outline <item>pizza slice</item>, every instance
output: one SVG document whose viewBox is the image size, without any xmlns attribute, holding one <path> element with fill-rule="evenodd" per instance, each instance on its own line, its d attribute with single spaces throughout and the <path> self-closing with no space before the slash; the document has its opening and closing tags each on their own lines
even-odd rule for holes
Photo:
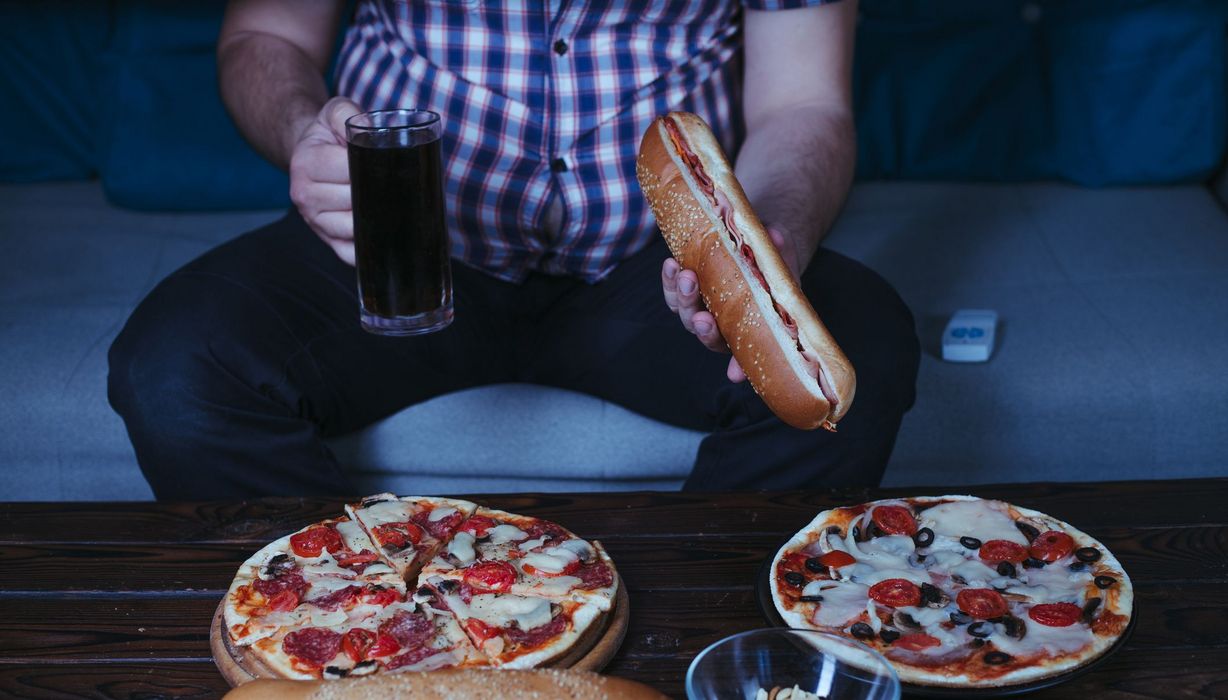
<svg viewBox="0 0 1228 700">
<path fill-rule="evenodd" d="M 556 662 L 601 630 L 598 622 L 604 613 L 597 605 L 570 600 L 552 601 L 541 597 L 524 596 L 478 588 L 453 579 L 424 576 L 414 599 L 436 611 L 447 611 L 455 617 L 476 648 L 484 654 L 491 664 L 505 668 L 533 668 Z"/>
<path fill-rule="evenodd" d="M 406 581 L 414 581 L 420 570 L 452 536 L 460 525 L 476 510 L 476 505 L 464 500 L 417 496 L 399 497 L 389 492 L 368 497 L 357 503 L 346 505 L 346 511 L 376 545 L 377 553 Z"/>
<path fill-rule="evenodd" d="M 281 628 L 300 625 L 307 621 L 325 625 L 373 615 L 379 608 L 405 598 L 405 583 L 392 569 L 374 556 L 371 544 L 353 522 L 344 518 L 323 521 L 276 540 L 258 551 L 241 566 L 228 591 L 223 608 L 223 618 L 232 642 L 242 647 L 274 634 Z"/>
<path fill-rule="evenodd" d="M 612 607 L 619 583 L 612 562 L 599 541 L 590 543 L 552 522 L 479 507 L 476 514 L 464 523 L 449 542 L 423 570 L 423 579 L 434 577 L 466 583 L 473 587 L 521 596 L 543 597 L 553 601 L 573 600 L 583 603 L 591 603 L 604 612 Z"/>
<path fill-rule="evenodd" d="M 305 625 L 281 629 L 274 635 L 258 641 L 252 648 L 266 666 L 282 677 L 301 679 L 330 679 L 397 671 L 427 671 L 445 668 L 483 666 L 489 664 L 450 615 L 436 613 L 409 600 L 390 604 L 375 615 L 356 623 L 332 625 Z"/>
</svg>

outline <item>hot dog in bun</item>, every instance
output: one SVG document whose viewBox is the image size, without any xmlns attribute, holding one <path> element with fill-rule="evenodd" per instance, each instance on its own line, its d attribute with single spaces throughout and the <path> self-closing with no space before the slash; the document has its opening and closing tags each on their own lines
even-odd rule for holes
<svg viewBox="0 0 1228 700">
<path fill-rule="evenodd" d="M 783 422 L 800 429 L 823 427 L 831 431 L 849 409 L 855 392 L 855 371 L 802 292 L 752 208 L 719 143 L 703 120 L 690 113 L 672 112 L 655 120 L 643 137 L 637 161 L 637 178 L 673 255 L 682 267 L 698 275 L 700 292 L 719 329 L 756 392 Z"/>
</svg>

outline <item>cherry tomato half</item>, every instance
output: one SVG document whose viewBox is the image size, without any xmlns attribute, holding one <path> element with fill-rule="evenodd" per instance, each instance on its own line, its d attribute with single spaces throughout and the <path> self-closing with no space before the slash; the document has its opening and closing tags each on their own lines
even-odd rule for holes
<svg viewBox="0 0 1228 700">
<path fill-rule="evenodd" d="M 884 532 L 891 535 L 903 535 L 912 536 L 918 529 L 916 520 L 911 511 L 902 506 L 889 505 L 875 507 L 871 517 L 872 521 Z"/>
<path fill-rule="evenodd" d="M 1031 556 L 1041 561 L 1054 562 L 1070 554 L 1074 549 L 1075 542 L 1071 536 L 1063 532 L 1055 531 L 1046 531 L 1038 536 L 1031 544 L 1029 551 Z"/>
<path fill-rule="evenodd" d="M 819 557 L 820 564 L 832 568 L 839 568 L 856 563 L 856 559 L 851 555 L 844 551 L 836 550 L 826 553 Z"/>
<path fill-rule="evenodd" d="M 915 606 L 919 604 L 921 599 L 921 590 L 917 585 L 906 579 L 896 578 L 880 581 L 869 588 L 869 597 L 879 603 L 893 607 L 900 607 Z"/>
<path fill-rule="evenodd" d="M 302 532 L 292 535 L 290 539 L 291 548 L 296 555 L 307 558 L 318 557 L 326 548 L 329 552 L 340 550 L 344 548 L 342 540 L 338 532 L 333 528 L 326 526 L 319 526 L 310 528 Z"/>
<path fill-rule="evenodd" d="M 475 589 L 493 592 L 507 592 L 517 580 L 517 572 L 511 564 L 505 562 L 489 561 L 480 561 L 463 570 L 464 581 Z"/>
<path fill-rule="evenodd" d="M 957 594 L 956 601 L 960 610 L 976 619 L 990 619 L 1002 616 L 1010 612 L 1006 600 L 996 591 L 991 589 L 963 589 Z"/>
<path fill-rule="evenodd" d="M 1028 613 L 1030 618 L 1040 624 L 1052 627 L 1063 627 L 1071 625 L 1078 621 L 1082 615 L 1082 610 L 1078 605 L 1071 603 L 1053 603 L 1049 604 L 1039 604 L 1032 607 Z"/>
<path fill-rule="evenodd" d="M 344 652 L 356 663 L 366 660 L 369 652 L 375 645 L 377 637 L 375 633 L 369 630 L 359 628 L 355 628 L 348 631 L 343 635 L 341 645 Z"/>
<path fill-rule="evenodd" d="M 1005 561 L 1019 564 L 1028 558 L 1028 550 L 1023 546 L 1011 541 L 998 539 L 984 542 L 978 551 L 979 556 L 983 561 L 995 564 Z"/>
</svg>

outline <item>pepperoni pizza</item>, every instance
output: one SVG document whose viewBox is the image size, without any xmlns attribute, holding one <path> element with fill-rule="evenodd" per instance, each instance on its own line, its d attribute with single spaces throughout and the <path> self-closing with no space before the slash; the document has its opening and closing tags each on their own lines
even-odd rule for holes
<svg viewBox="0 0 1228 700">
<path fill-rule="evenodd" d="M 824 511 L 781 548 L 770 566 L 770 590 L 777 611 L 790 627 L 828 631 L 851 636 L 885 655 L 905 683 L 953 688 L 995 688 L 1037 681 L 1077 669 L 1100 657 L 1122 637 L 1131 619 L 1133 599 L 1131 580 L 1106 546 L 1070 525 L 1048 515 L 1002 502 L 961 495 L 884 500 Z"/>
<path fill-rule="evenodd" d="M 263 675 L 299 679 L 336 678 L 394 671 L 483 666 L 526 668 L 550 664 L 584 644 L 610 611 L 619 583 L 617 572 L 599 542 L 586 542 L 554 522 L 481 508 L 464 500 L 379 494 L 347 506 L 348 516 L 316 523 L 268 544 L 241 565 L 222 605 L 222 620 L 231 645 L 251 655 Z"/>
</svg>

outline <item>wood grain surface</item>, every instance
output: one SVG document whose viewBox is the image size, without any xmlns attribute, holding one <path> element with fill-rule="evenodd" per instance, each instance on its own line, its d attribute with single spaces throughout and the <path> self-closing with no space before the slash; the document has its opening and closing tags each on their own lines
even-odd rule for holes
<svg viewBox="0 0 1228 700">
<path fill-rule="evenodd" d="M 280 498 L 245 502 L 192 504 L 116 503 L 0 504 L 0 697 L 217 698 L 228 687 L 211 660 L 208 635 L 211 615 L 240 562 L 263 544 L 312 522 L 338 514 L 343 500 Z M 502 495 L 474 497 L 484 504 L 556 520 L 585 537 L 603 540 L 626 582 L 632 613 L 625 640 L 605 672 L 646 682 L 675 697 L 683 697 L 683 678 L 689 661 L 707 645 L 727 635 L 766 625 L 755 604 L 754 585 L 759 568 L 784 540 L 824 508 L 890 496 L 949 493 L 951 489 L 918 488 L 748 494 L 683 494 L 675 493 Z M 1030 698 L 1228 698 L 1228 479 L 1174 481 L 978 486 L 955 491 L 1005 499 L 1065 519 L 1101 540 L 1116 553 L 1136 584 L 1138 624 L 1125 648 L 1092 672 Z"/>
</svg>

